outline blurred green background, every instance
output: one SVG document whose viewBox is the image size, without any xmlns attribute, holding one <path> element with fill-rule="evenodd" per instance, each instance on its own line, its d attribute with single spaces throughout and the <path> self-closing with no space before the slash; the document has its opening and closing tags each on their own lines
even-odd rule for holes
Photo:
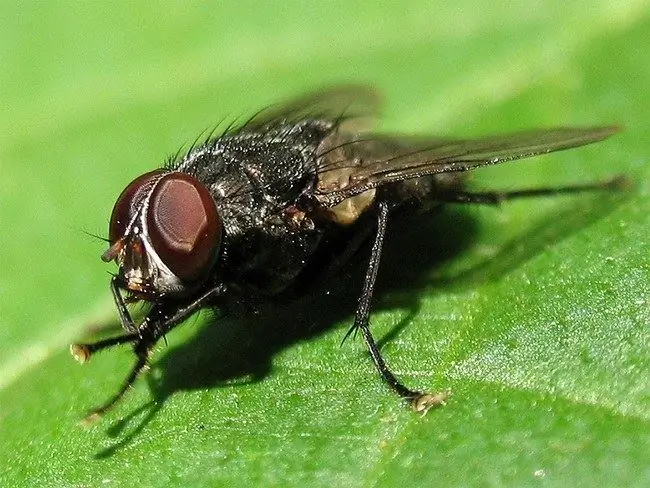
<svg viewBox="0 0 650 488">
<path fill-rule="evenodd" d="M 650 486 L 649 219 L 648 161 L 650 1 L 530 2 L 500 8 L 487 1 L 433 2 L 284 2 L 4 2 L 0 6 L 0 221 L 3 234 L 0 244 L 0 486 L 211 486 L 256 484 L 294 486 Z M 473 185 L 503 189 L 593 180 L 624 172 L 638 183 L 628 194 L 549 198 L 509 203 L 501 208 L 462 208 L 391 227 L 395 236 L 381 272 L 383 285 L 372 320 L 389 362 L 408 385 L 454 390 L 451 404 L 422 418 L 409 412 L 381 385 L 359 340 L 338 346 L 352 319 L 354 304 L 322 299 L 316 305 L 291 307 L 258 321 L 224 320 L 210 327 L 196 320 L 172 333 L 158 349 L 152 373 L 106 420 L 87 430 L 75 425 L 86 409 L 112 395 L 133 361 L 127 348 L 106 352 L 82 368 L 69 357 L 67 344 L 88 334 L 88 326 L 114 318 L 102 243 L 83 233 L 105 234 L 110 211 L 119 192 L 135 176 L 153 168 L 208 126 L 319 87 L 345 82 L 372 83 L 386 98 L 381 130 L 463 136 L 475 136 L 543 126 L 621 123 L 626 132 L 596 146 L 474 172 Z M 341 281 L 332 285 L 333 297 L 352 296 L 359 290 Z M 325 330 L 314 329 L 309 310 L 334 318 Z"/>
</svg>

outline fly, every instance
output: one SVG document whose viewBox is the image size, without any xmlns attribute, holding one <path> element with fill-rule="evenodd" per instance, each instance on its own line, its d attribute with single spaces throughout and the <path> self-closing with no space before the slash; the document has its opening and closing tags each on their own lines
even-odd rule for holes
<svg viewBox="0 0 650 488">
<path fill-rule="evenodd" d="M 208 306 L 228 311 L 234 303 L 244 303 L 252 297 L 271 299 L 299 289 L 314 276 L 329 276 L 349 260 L 363 244 L 370 240 L 370 257 L 351 332 L 361 332 L 377 371 L 392 390 L 420 413 L 445 402 L 448 393 L 428 393 L 406 387 L 389 369 L 370 330 L 369 321 L 373 292 L 389 218 L 397 208 L 409 205 L 459 203 L 496 204 L 509 199 L 596 190 L 611 190 L 625 186 L 623 177 L 565 187 L 476 192 L 466 189 L 463 173 L 476 168 L 598 142 L 620 131 L 616 126 L 544 129 L 480 139 L 418 138 L 373 134 L 364 129 L 365 121 L 376 113 L 377 98 L 370 89 L 347 87 L 314 94 L 259 113 L 243 125 L 192 147 L 184 156 L 133 180 L 117 199 L 109 223 L 109 247 L 101 259 L 116 262 L 119 269 L 111 281 L 111 289 L 124 334 L 96 342 L 71 345 L 72 355 L 83 364 L 96 352 L 120 344 L 131 344 L 137 360 L 115 396 L 88 413 L 87 421 L 99 418 L 117 403 L 145 368 L 158 340 L 197 311 Z M 126 304 L 145 301 L 151 308 L 144 318 L 135 322 Z"/>
</svg>

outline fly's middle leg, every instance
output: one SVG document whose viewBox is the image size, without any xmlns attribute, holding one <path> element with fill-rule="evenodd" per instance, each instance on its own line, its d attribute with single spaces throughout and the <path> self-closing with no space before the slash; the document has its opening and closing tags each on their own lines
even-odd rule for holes
<svg viewBox="0 0 650 488">
<path fill-rule="evenodd" d="M 370 331 L 369 324 L 370 309 L 385 236 L 388 218 L 389 205 L 382 201 L 379 205 L 376 234 L 371 250 L 371 254 L 368 267 L 364 281 L 363 289 L 357 307 L 354 324 L 351 331 L 361 331 L 363 337 L 375 366 L 382 378 L 394 392 L 407 401 L 415 411 L 425 413 L 432 407 L 443 405 L 449 396 L 449 392 L 443 392 L 432 394 L 411 389 L 403 385 L 390 370 L 383 357 L 377 344 Z"/>
</svg>

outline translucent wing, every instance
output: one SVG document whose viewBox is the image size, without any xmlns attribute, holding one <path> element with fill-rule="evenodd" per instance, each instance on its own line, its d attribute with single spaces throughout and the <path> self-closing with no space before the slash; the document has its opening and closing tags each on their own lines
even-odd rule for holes
<svg viewBox="0 0 650 488">
<path fill-rule="evenodd" d="M 312 120 L 317 119 L 333 123 L 341 129 L 353 133 L 366 129 L 377 118 L 381 102 L 377 92 L 366 86 L 348 85 L 326 89 L 280 104 L 269 107 L 259 112 L 246 123 L 243 130 L 257 130 L 270 124 L 283 120 L 297 123 L 306 119 Z"/>
<path fill-rule="evenodd" d="M 435 139 L 430 140 L 382 137 L 354 138 L 349 136 L 347 140 L 342 136 L 326 145 L 320 153 L 319 168 L 319 181 L 324 182 L 318 189 L 319 200 L 332 206 L 345 199 L 381 185 L 401 180 L 439 173 L 467 171 L 474 168 L 590 144 L 607 138 L 621 129 L 615 126 L 597 127 L 543 129 L 473 140 Z M 341 179 L 329 176 L 343 172 L 349 175 L 342 184 Z M 331 184 L 335 179 L 339 184 Z"/>
</svg>

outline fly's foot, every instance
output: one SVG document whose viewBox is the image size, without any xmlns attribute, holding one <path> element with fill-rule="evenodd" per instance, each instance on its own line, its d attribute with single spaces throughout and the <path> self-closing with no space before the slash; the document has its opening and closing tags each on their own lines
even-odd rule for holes
<svg viewBox="0 0 650 488">
<path fill-rule="evenodd" d="M 95 411 L 90 411 L 83 419 L 78 422 L 79 427 L 87 428 L 92 426 L 96 424 L 100 421 L 102 417 L 102 413 Z"/>
<path fill-rule="evenodd" d="M 92 354 L 91 349 L 85 344 L 70 344 L 70 352 L 73 357 L 77 361 L 82 364 L 88 362 Z"/>
<path fill-rule="evenodd" d="M 634 184 L 632 180 L 628 177 L 624 175 L 617 175 L 609 180 L 605 181 L 603 185 L 604 188 L 614 190 L 629 190 L 633 188 Z"/>
<path fill-rule="evenodd" d="M 431 408 L 445 406 L 451 394 L 451 390 L 447 390 L 431 394 L 427 393 L 422 393 L 408 399 L 413 411 L 420 413 L 424 416 Z"/>
<path fill-rule="evenodd" d="M 139 337 L 138 333 L 129 333 L 91 343 L 82 344 L 78 343 L 70 345 L 70 353 L 76 360 L 82 364 L 88 362 L 90 358 L 93 354 L 106 348 L 121 344 L 135 342 Z"/>
</svg>

